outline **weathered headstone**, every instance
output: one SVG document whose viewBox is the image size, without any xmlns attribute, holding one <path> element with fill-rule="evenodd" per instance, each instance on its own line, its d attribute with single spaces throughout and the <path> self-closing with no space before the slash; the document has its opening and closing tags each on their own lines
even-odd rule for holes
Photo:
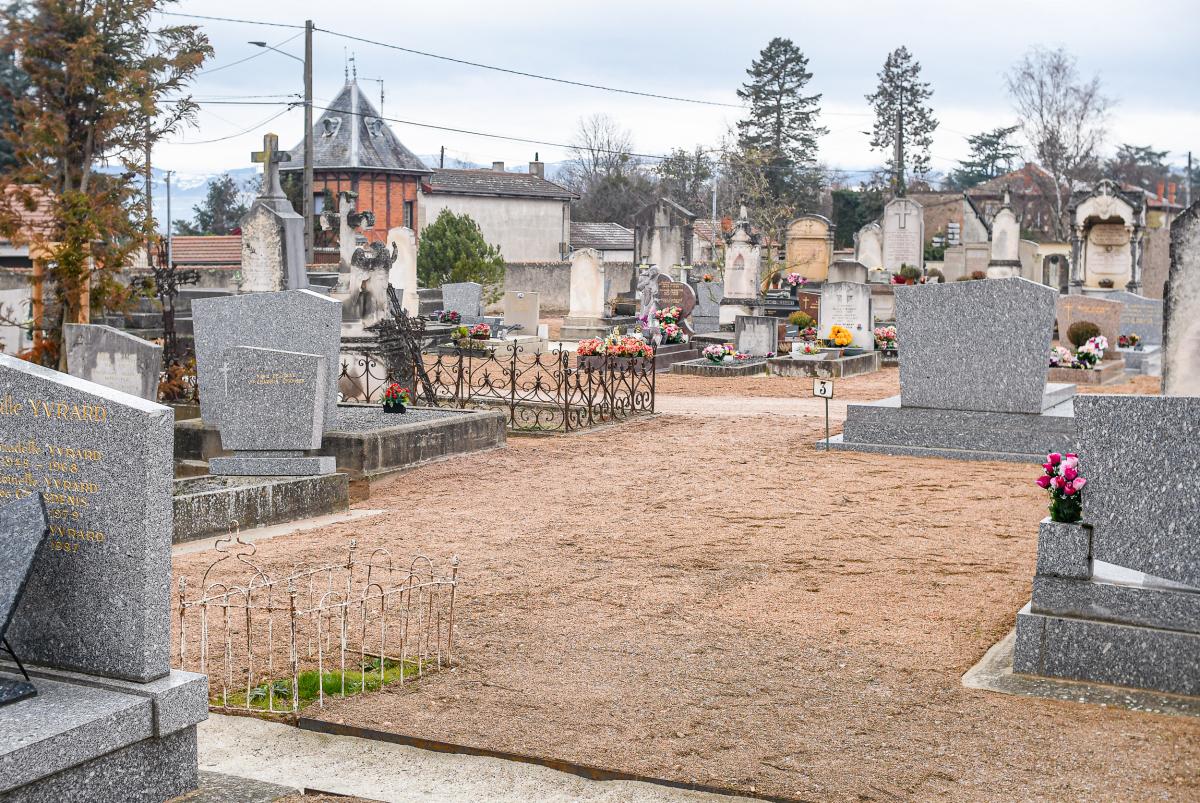
<svg viewBox="0 0 1200 803">
<path fill-rule="evenodd" d="M 306 290 L 299 290 L 194 300 L 192 304 L 197 365 L 202 418 L 210 424 L 221 427 L 225 408 L 225 387 L 221 371 L 226 351 L 238 345 L 323 355 L 328 366 L 339 366 L 341 327 L 341 304 L 334 299 Z M 337 369 L 328 371 L 325 420 L 332 421 L 337 403 Z"/>
<path fill-rule="evenodd" d="M 1020 240 L 1020 223 L 1011 205 L 1010 191 L 1005 187 L 1002 198 L 1002 205 L 992 220 L 990 258 L 986 272 L 988 277 L 993 279 L 1018 277 L 1021 273 L 1021 266 L 1019 250 Z"/>
<path fill-rule="evenodd" d="M 31 292 L 29 287 L 0 290 L 0 353 L 19 354 L 32 347 L 32 340 L 28 326 L 20 325 L 31 319 Z"/>
<path fill-rule="evenodd" d="M 1200 396 L 1200 201 L 1198 201 L 1176 218 L 1171 227 L 1171 263 L 1165 295 L 1165 312 L 1163 355 L 1163 394 L 1171 396 Z"/>
<path fill-rule="evenodd" d="M 716 332 L 719 328 L 720 302 L 724 294 L 724 286 L 722 282 L 716 281 L 705 282 L 701 281 L 695 285 L 694 289 L 697 297 L 697 305 L 692 317 L 693 327 L 698 333 Z"/>
<path fill-rule="evenodd" d="M 308 288 L 304 243 L 304 218 L 295 212 L 282 189 L 279 178 L 279 164 L 290 159 L 288 152 L 279 150 L 278 137 L 273 133 L 264 136 L 263 151 L 252 153 L 252 160 L 264 164 L 262 191 L 240 223 L 242 234 L 242 254 L 240 292 L 265 292 Z"/>
<path fill-rule="evenodd" d="M 1104 178 L 1089 192 L 1077 194 L 1072 199 L 1069 209 L 1073 225 L 1073 248 L 1074 284 L 1101 289 L 1103 281 L 1113 288 L 1135 290 L 1140 286 L 1140 277 L 1135 268 L 1139 260 L 1139 250 L 1145 219 L 1145 201 L 1141 191 L 1127 193 L 1114 181 Z"/>
<path fill-rule="evenodd" d="M 909 198 L 895 198 L 884 207 L 882 223 L 883 244 L 882 257 L 882 268 L 891 273 L 898 273 L 901 267 L 905 265 L 923 270 L 924 262 L 924 228 L 923 211 L 921 205 Z"/>
<path fill-rule="evenodd" d="M 334 473 L 335 457 L 309 457 L 304 452 L 320 448 L 324 429 L 330 365 L 322 355 L 238 346 L 226 351 L 221 369 L 225 388 L 225 408 L 220 429 L 223 449 L 234 451 L 233 457 L 213 457 L 210 461 L 210 474 L 245 476 L 302 476 Z"/>
<path fill-rule="evenodd" d="M 901 400 L 905 407 L 1040 414 L 1044 409 L 1049 352 L 1058 293 L 1051 288 L 1018 278 L 989 281 L 971 281 L 932 285 L 899 286 L 895 288 L 897 323 L 900 341 Z"/>
<path fill-rule="evenodd" d="M 830 267 L 827 282 L 831 283 L 838 282 L 868 283 L 868 270 L 866 266 L 856 260 L 838 259 Z"/>
<path fill-rule="evenodd" d="M 591 248 L 584 248 L 574 251 L 570 256 L 570 303 L 568 317 L 574 320 L 583 321 L 587 320 L 594 321 L 604 317 L 605 282 L 603 258 L 599 251 Z"/>
<path fill-rule="evenodd" d="M 444 309 L 456 311 L 462 316 L 463 324 L 472 325 L 479 323 L 483 313 L 483 286 L 475 282 L 463 282 L 459 283 L 446 283 L 441 286 Z"/>
<path fill-rule="evenodd" d="M 790 222 L 786 229 L 785 235 L 786 271 L 798 273 L 811 281 L 825 281 L 832 257 L 833 243 L 833 226 L 827 218 L 816 214 L 805 214 Z"/>
<path fill-rule="evenodd" d="M 417 308 L 419 316 L 428 317 L 438 312 L 446 311 L 442 290 L 439 286 L 438 288 L 421 288 L 417 290 L 418 302 Z"/>
<path fill-rule="evenodd" d="M 1121 332 L 1120 322 L 1123 308 L 1119 302 L 1098 297 L 1081 295 L 1063 295 L 1058 298 L 1057 307 L 1057 323 L 1060 343 L 1069 347 L 1067 338 L 1070 326 L 1079 321 L 1089 321 L 1098 327 L 1101 335 L 1107 339 L 1111 349 L 1116 349 L 1118 344 L 1118 336 Z"/>
<path fill-rule="evenodd" d="M 0 638 L 4 637 L 33 567 L 33 562 L 41 550 L 48 531 L 47 511 L 40 493 L 33 493 L 15 501 L 8 499 L 0 499 Z M 36 691 L 31 683 L 0 677 L 0 706 L 35 695 Z"/>
<path fill-rule="evenodd" d="M 1140 338 L 1140 344 L 1144 346 L 1161 346 L 1163 338 L 1163 300 L 1148 298 L 1122 290 L 1109 293 L 1104 296 L 1108 300 L 1120 302 L 1122 306 L 1119 330 L 1122 335 L 1135 334 Z"/>
<path fill-rule="evenodd" d="M 762 357 L 778 352 L 778 335 L 779 319 L 771 316 L 749 316 L 739 315 L 735 320 L 735 345 L 737 350 L 755 357 Z"/>
<path fill-rule="evenodd" d="M 536 335 L 540 319 L 540 295 L 536 292 L 507 291 L 504 298 L 504 316 L 503 325 L 507 327 L 515 325 L 521 327 L 515 331 L 523 335 Z"/>
<path fill-rule="evenodd" d="M 401 300 L 402 306 L 411 315 L 417 315 L 419 309 L 417 267 L 417 247 L 414 231 L 406 227 L 397 227 L 388 230 L 387 243 L 389 249 L 395 249 L 397 255 L 388 275 L 389 285 L 403 291 Z"/>
<path fill-rule="evenodd" d="M 171 408 L 0 354 L 0 444 L 4 457 L 0 502 L 34 491 L 43 491 L 50 519 L 50 535 L 39 556 L 8 637 L 19 656 L 34 663 L 144 683 L 169 673 L 169 597 L 172 518 L 173 414 Z"/>
<path fill-rule="evenodd" d="M 719 324 L 724 325 L 733 324 L 737 315 L 749 313 L 752 306 L 756 303 L 759 293 L 759 279 L 761 252 L 758 235 L 753 232 L 745 205 L 742 205 L 732 234 L 729 238 L 726 249 L 722 283 L 724 294 L 719 312 Z"/>
<path fill-rule="evenodd" d="M 866 266 L 869 270 L 881 269 L 883 265 L 882 242 L 882 229 L 879 223 L 872 223 L 864 225 L 855 235 L 855 260 Z"/>
<path fill-rule="evenodd" d="M 142 339 L 110 326 L 85 324 L 64 324 L 64 344 L 67 350 L 67 370 L 71 375 L 156 402 L 162 367 L 162 346 Z"/>
<path fill-rule="evenodd" d="M 874 350 L 871 302 L 871 287 L 864 282 L 839 281 L 826 283 L 822 286 L 819 313 L 818 338 L 829 339 L 834 325 L 846 328 L 854 338 L 849 347 Z"/>
</svg>

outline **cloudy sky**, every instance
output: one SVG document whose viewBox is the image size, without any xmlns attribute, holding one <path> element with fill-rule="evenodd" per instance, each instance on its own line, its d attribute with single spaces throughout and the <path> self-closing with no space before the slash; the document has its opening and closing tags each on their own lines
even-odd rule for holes
<svg viewBox="0 0 1200 803">
<path fill-rule="evenodd" d="M 965 135 L 1017 121 L 1004 88 L 1003 73 L 1030 45 L 1070 50 L 1084 75 L 1099 74 L 1107 93 L 1118 101 L 1110 120 L 1110 143 L 1131 142 L 1171 151 L 1169 160 L 1182 164 L 1190 147 L 1200 152 L 1200 19 L 1193 0 L 1166 0 L 1139 6 L 1105 0 L 1000 0 L 986 3 L 926 1 L 753 2 L 532 2 L 332 3 L 301 0 L 285 4 L 223 0 L 183 0 L 172 8 L 179 12 L 300 25 L 307 17 L 324 30 L 316 33 L 314 93 L 317 105 L 332 100 L 342 85 L 347 53 L 355 57 L 361 87 L 377 104 L 380 78 L 386 94 L 384 117 L 567 144 L 580 117 L 602 111 L 631 131 L 638 151 L 658 155 L 675 146 L 714 145 L 740 115 L 739 109 L 653 99 L 547 82 L 441 61 L 340 37 L 333 32 L 509 68 L 620 88 L 733 104 L 749 63 L 773 35 L 791 38 L 809 58 L 813 91 L 822 93 L 823 123 L 831 131 L 821 142 L 821 158 L 832 167 L 857 171 L 880 162 L 866 145 L 871 118 L 865 98 L 888 51 L 903 44 L 914 53 L 934 91 L 932 103 L 941 122 L 933 148 L 935 170 L 949 170 L 966 152 Z M 217 100 L 280 102 L 282 96 L 303 90 L 300 63 L 247 43 L 260 39 L 296 55 L 304 54 L 301 31 L 243 23 L 193 20 L 207 32 L 217 52 L 193 87 L 202 104 L 198 125 L 155 149 L 155 167 L 177 170 L 183 176 L 246 166 L 263 133 L 274 130 L 289 148 L 302 138 L 302 110 L 296 109 L 264 124 L 281 106 L 224 105 Z M 525 163 L 538 151 L 545 162 L 564 158 L 564 149 L 391 123 L 399 138 L 420 155 L 446 148 L 447 157 L 479 162 Z"/>
</svg>

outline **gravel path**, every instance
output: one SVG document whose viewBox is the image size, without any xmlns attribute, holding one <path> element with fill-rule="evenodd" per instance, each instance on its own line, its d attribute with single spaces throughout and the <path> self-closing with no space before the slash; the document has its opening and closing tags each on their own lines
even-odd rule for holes
<svg viewBox="0 0 1200 803">
<path fill-rule="evenodd" d="M 659 377 L 665 414 L 571 437 L 511 440 L 506 449 L 418 468 L 381 487 L 369 503 L 397 513 L 265 541 L 256 556 L 273 567 L 341 558 L 347 542 L 463 559 L 455 669 L 409 686 L 327 706 L 323 718 L 455 743 L 558 758 L 654 776 L 808 800 L 929 800 L 1195 799 L 1200 792 L 1200 724 L 1193 720 L 964 689 L 960 676 L 1013 627 L 1016 610 L 1027 601 L 1035 560 L 1037 523 L 1046 507 L 1029 466 L 816 451 L 824 421 L 808 414 L 812 381 L 765 378 Z M 839 401 L 896 393 L 896 371 L 839 382 Z M 177 556 L 176 570 L 198 580 L 210 555 Z"/>
</svg>

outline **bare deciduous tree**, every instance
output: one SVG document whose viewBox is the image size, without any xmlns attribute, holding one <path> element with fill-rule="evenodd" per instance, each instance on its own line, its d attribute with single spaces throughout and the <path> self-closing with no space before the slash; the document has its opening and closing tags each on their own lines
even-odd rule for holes
<svg viewBox="0 0 1200 803">
<path fill-rule="evenodd" d="M 634 148 L 632 135 L 608 115 L 596 114 L 580 120 L 571 148 L 571 157 L 560 175 L 560 180 L 580 195 L 580 200 L 573 207 L 573 216 L 577 221 L 616 222 L 628 225 L 633 215 L 653 197 L 654 185 L 639 158 L 632 153 Z"/>
<path fill-rule="evenodd" d="M 1098 75 L 1086 81 L 1079 75 L 1074 56 L 1064 51 L 1033 47 L 1010 70 L 1006 76 L 1008 91 L 1013 100 L 1031 155 L 1044 169 L 1048 175 L 1041 189 L 1051 207 L 1054 217 L 1052 231 L 1055 237 L 1065 240 L 1069 232 L 1066 209 L 1075 184 L 1094 174 L 1098 161 L 1098 151 L 1106 136 L 1107 113 L 1113 102 L 1102 94 Z"/>
</svg>

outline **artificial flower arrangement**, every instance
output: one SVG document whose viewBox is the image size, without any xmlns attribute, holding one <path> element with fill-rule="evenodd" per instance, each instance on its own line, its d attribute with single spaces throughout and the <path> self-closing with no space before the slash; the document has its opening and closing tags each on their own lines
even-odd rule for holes
<svg viewBox="0 0 1200 803">
<path fill-rule="evenodd" d="M 1091 338 L 1076 350 L 1075 358 L 1081 368 L 1092 369 L 1103 359 L 1104 353 L 1108 348 L 1108 343 L 1105 337 L 1100 335 Z"/>
<path fill-rule="evenodd" d="M 847 329 L 839 325 L 834 325 L 831 329 L 829 340 L 835 347 L 844 347 L 849 345 L 853 340 L 853 334 Z"/>
<path fill-rule="evenodd" d="M 803 341 L 816 341 L 818 338 L 818 329 L 814 326 L 810 326 L 799 330 L 798 337 Z"/>
<path fill-rule="evenodd" d="M 449 310 L 445 310 L 437 313 L 437 318 L 439 322 L 452 324 L 456 325 L 460 323 L 461 319 L 461 315 L 457 311 Z"/>
<path fill-rule="evenodd" d="M 605 353 L 609 356 L 632 358 L 652 358 L 654 354 L 653 346 L 636 336 L 616 336 L 610 335 L 605 342 Z"/>
<path fill-rule="evenodd" d="M 683 342 L 685 338 L 683 329 L 675 323 L 666 323 L 659 326 L 662 337 L 662 342 L 670 344 Z"/>
<path fill-rule="evenodd" d="M 705 273 L 702 278 L 703 282 L 710 283 L 713 281 L 713 275 L 709 273 Z"/>
<path fill-rule="evenodd" d="M 1118 336 L 1118 346 L 1121 348 L 1136 348 L 1141 340 L 1140 336 L 1136 334 L 1131 333 Z"/>
<path fill-rule="evenodd" d="M 404 413 L 406 405 L 411 405 L 411 397 L 408 390 L 397 383 L 391 383 L 384 391 L 382 399 L 383 406 L 386 412 L 395 412 Z"/>
<path fill-rule="evenodd" d="M 882 350 L 895 350 L 898 348 L 897 343 L 897 331 L 895 326 L 890 325 L 888 326 L 876 327 L 873 331 L 876 347 Z"/>
<path fill-rule="evenodd" d="M 597 338 L 590 338 L 578 341 L 577 350 L 577 356 L 600 356 L 604 354 L 605 346 L 605 342 Z"/>
<path fill-rule="evenodd" d="M 814 355 L 822 353 L 822 345 L 814 339 L 812 340 L 803 340 L 799 345 L 799 353 L 806 355 Z"/>
<path fill-rule="evenodd" d="M 1078 523 L 1082 517 L 1082 491 L 1087 481 L 1079 472 L 1079 459 L 1075 453 L 1050 453 L 1043 465 L 1044 473 L 1035 480 L 1040 487 L 1049 491 L 1051 499 L 1049 508 L 1051 521 L 1065 523 Z"/>
<path fill-rule="evenodd" d="M 656 310 L 654 314 L 656 319 L 660 324 L 677 323 L 682 312 L 680 306 L 672 306 Z"/>
<path fill-rule="evenodd" d="M 1051 348 L 1050 361 L 1050 367 L 1072 368 L 1075 362 L 1074 356 L 1069 349 L 1062 346 L 1055 346 Z"/>
<path fill-rule="evenodd" d="M 750 358 L 748 354 L 737 351 L 734 345 L 730 343 L 716 344 L 706 347 L 702 352 L 702 356 L 714 363 L 718 364 L 729 362 L 745 361 Z"/>
<path fill-rule="evenodd" d="M 470 327 L 469 332 L 470 339 L 485 340 L 490 339 L 491 335 L 491 328 L 489 324 L 484 323 L 480 323 Z"/>
<path fill-rule="evenodd" d="M 785 275 L 785 282 L 793 288 L 807 284 L 807 278 L 796 272 L 791 272 Z"/>
</svg>

